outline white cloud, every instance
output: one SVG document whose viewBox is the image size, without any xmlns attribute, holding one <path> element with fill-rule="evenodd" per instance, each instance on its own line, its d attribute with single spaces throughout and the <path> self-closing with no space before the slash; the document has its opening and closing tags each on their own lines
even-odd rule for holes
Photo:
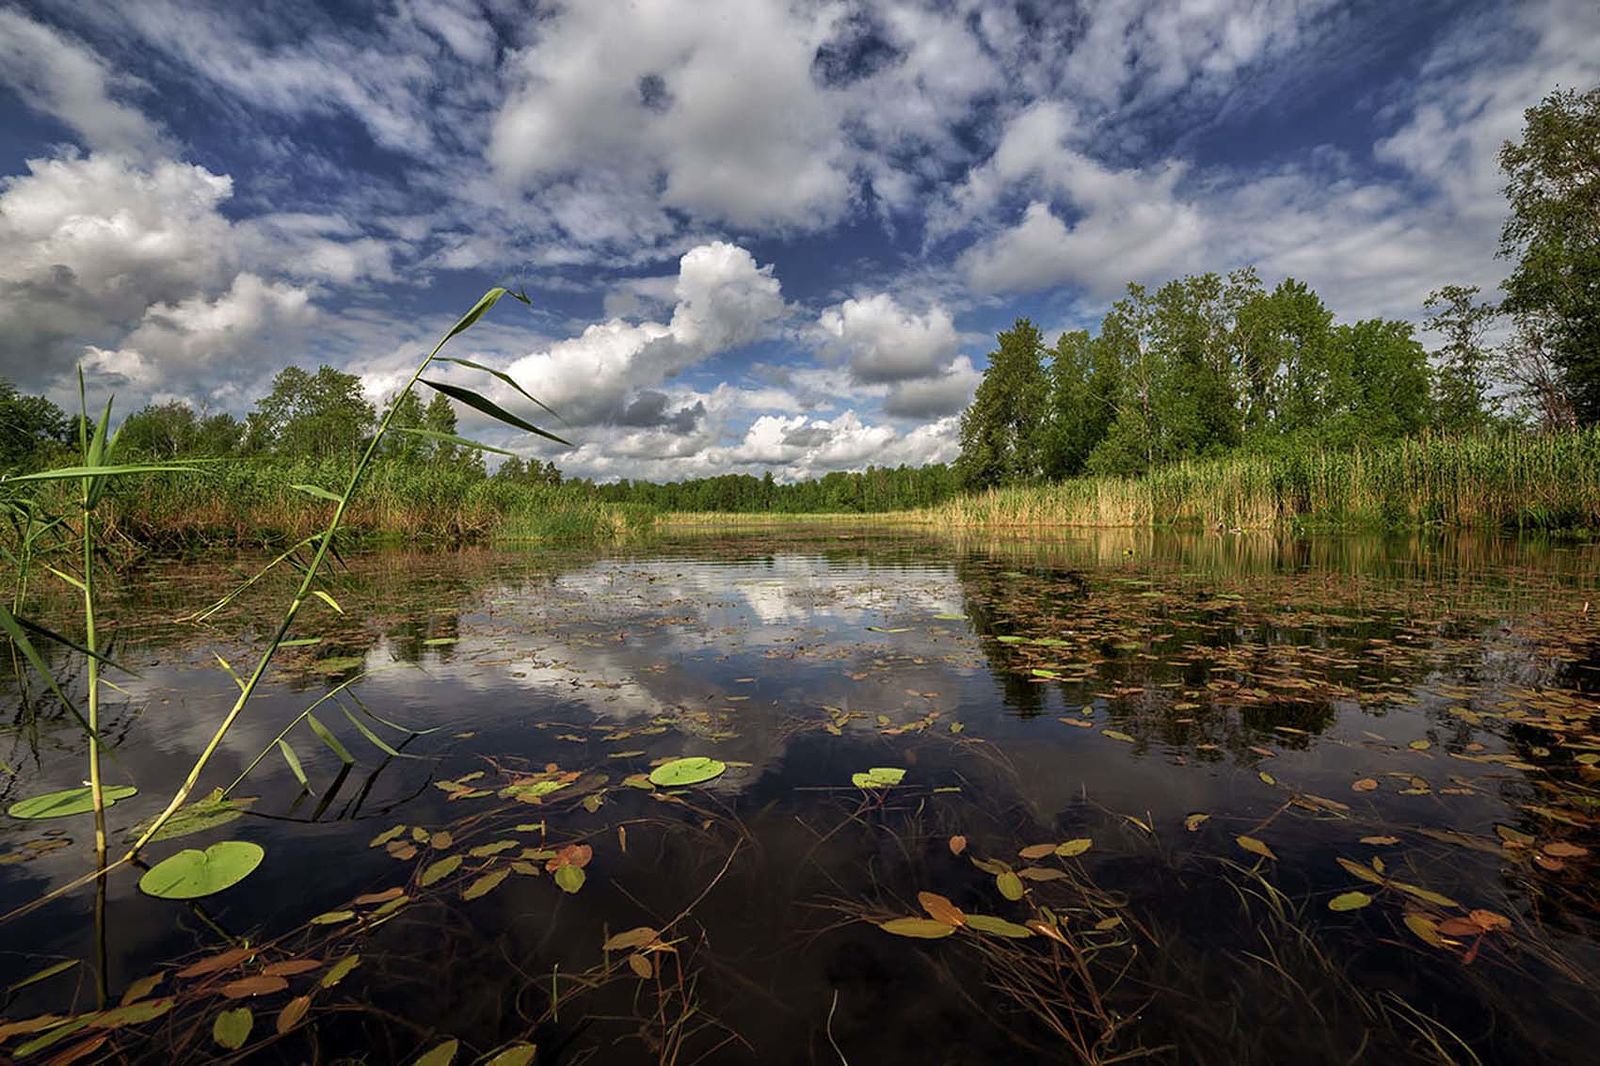
<svg viewBox="0 0 1600 1066">
<path fill-rule="evenodd" d="M 960 340 L 949 312 L 936 304 L 921 316 L 907 311 L 888 293 L 879 293 L 863 298 L 853 298 L 824 311 L 817 325 L 835 348 L 843 352 L 857 381 L 876 383 L 931 377 L 949 366 Z"/>
<path fill-rule="evenodd" d="M 112 89 L 122 83 L 97 54 L 60 33 L 13 10 L 0 8 L 0 82 L 14 88 L 28 105 L 54 117 L 70 127 L 92 149 L 143 155 L 157 149 L 161 138 L 155 126 L 136 109 L 113 100 Z"/>
<path fill-rule="evenodd" d="M 982 376 L 967 356 L 959 356 L 938 377 L 897 382 L 890 389 L 882 406 L 887 415 L 904 418 L 924 418 L 942 416 L 958 413 L 970 403 Z"/>
<path fill-rule="evenodd" d="M 771 267 L 760 267 L 748 251 L 722 241 L 691 249 L 681 259 L 673 290 L 676 302 L 670 321 L 629 323 L 619 318 L 589 326 L 578 336 L 515 360 L 506 370 L 574 425 L 592 425 L 614 418 L 631 392 L 661 384 L 711 355 L 743 345 L 764 336 L 787 311 Z"/>
<path fill-rule="evenodd" d="M 563 7 L 539 24 L 536 41 L 514 61 L 520 84 L 495 116 L 488 158 L 505 181 L 532 188 L 594 170 L 613 173 L 636 188 L 659 189 L 660 204 L 739 226 L 818 227 L 839 218 L 851 194 L 838 124 L 839 102 L 812 78 L 811 64 L 833 14 L 827 7 L 801 13 L 780 0 L 703 0 L 690 4 L 632 4 L 617 0 L 588 0 Z"/>
</svg>

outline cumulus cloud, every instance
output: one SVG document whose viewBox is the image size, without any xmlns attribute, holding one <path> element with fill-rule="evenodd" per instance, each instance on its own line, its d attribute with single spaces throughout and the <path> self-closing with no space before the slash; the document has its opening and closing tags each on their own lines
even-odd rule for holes
<svg viewBox="0 0 1600 1066">
<path fill-rule="evenodd" d="M 883 407 L 885 414 L 902 418 L 925 418 L 949 415 L 961 411 L 970 403 L 982 376 L 967 356 L 958 356 L 950 366 L 935 377 L 897 382 L 888 391 Z"/>
<path fill-rule="evenodd" d="M 824 312 L 819 319 L 819 328 L 845 356 L 857 381 L 878 383 L 930 377 L 941 372 L 954 356 L 960 339 L 949 312 L 937 304 L 921 315 L 908 312 L 889 294 L 883 293 L 849 300 Z"/>
<path fill-rule="evenodd" d="M 762 338 L 787 313 L 779 282 L 770 266 L 760 267 L 746 249 L 721 241 L 694 248 L 682 256 L 673 290 L 676 303 L 669 322 L 644 321 L 633 324 L 618 318 L 588 326 L 581 334 L 515 360 L 507 369 L 514 378 L 525 382 L 572 425 L 595 425 L 616 419 L 630 393 L 651 388 L 678 375 L 704 358 Z"/>
<path fill-rule="evenodd" d="M 851 195 L 835 98 L 812 77 L 813 58 L 828 29 L 829 9 L 796 10 L 782 0 L 705 0 L 692 4 L 632 4 L 617 0 L 589 0 L 564 6 L 539 24 L 536 40 L 513 63 L 520 83 L 495 116 L 488 157 L 502 178 L 523 187 L 559 184 L 598 168 L 638 187 L 660 187 L 660 204 L 742 227 L 769 225 L 811 228 L 838 219 Z"/>
</svg>

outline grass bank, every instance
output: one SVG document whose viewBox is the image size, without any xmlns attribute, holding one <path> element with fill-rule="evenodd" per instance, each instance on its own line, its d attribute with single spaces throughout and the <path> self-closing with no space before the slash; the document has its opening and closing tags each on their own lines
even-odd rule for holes
<svg viewBox="0 0 1600 1066">
<path fill-rule="evenodd" d="M 359 538 L 375 537 L 446 544 L 491 541 L 607 541 L 650 527 L 655 517 L 647 508 L 599 502 L 574 489 L 509 482 L 458 469 L 375 462 L 349 509 L 341 532 Z M 201 472 L 161 473 L 120 480 L 110 493 L 105 522 L 108 531 L 143 545 L 167 547 L 245 546 L 280 544 L 309 536 L 324 526 L 333 503 L 296 486 L 337 487 L 349 473 L 338 463 L 221 462 Z"/>
<path fill-rule="evenodd" d="M 1600 428 L 1560 434 L 1497 433 L 1465 437 L 1430 436 L 1341 451 L 1307 450 L 1280 455 L 1242 455 L 1172 464 L 1141 478 L 1090 477 L 1046 485 L 997 489 L 959 497 L 923 512 L 932 527 L 951 529 L 1030 529 L 1063 526 L 1166 526 L 1231 529 L 1294 526 L 1329 529 L 1402 528 L 1435 525 L 1480 529 L 1600 530 Z"/>
</svg>

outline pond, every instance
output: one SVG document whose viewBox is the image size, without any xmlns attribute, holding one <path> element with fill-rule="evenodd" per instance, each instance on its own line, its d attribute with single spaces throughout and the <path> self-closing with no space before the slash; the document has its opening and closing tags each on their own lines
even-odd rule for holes
<svg viewBox="0 0 1600 1066">
<path fill-rule="evenodd" d="M 1600 721 L 1600 547 L 1491 539 L 1211 536 L 1112 531 L 1052 540 L 958 541 L 908 533 L 832 530 L 680 537 L 603 553 L 380 552 L 351 556 L 329 584 L 342 610 L 309 611 L 262 695 L 227 738 L 200 791 L 230 786 L 227 804 L 147 849 L 148 862 L 228 838 L 260 844 L 265 861 L 239 885 L 190 903 L 149 897 L 128 868 L 0 925 L 0 1052 L 29 1061 L 277 1061 L 629 1063 L 1115 1062 L 1591 1061 L 1600 973 Z M 113 850 L 164 805 L 237 690 L 219 658 L 240 669 L 268 637 L 286 588 L 268 580 L 201 623 L 180 620 L 231 590 L 258 560 L 146 564 L 122 574 L 107 604 L 116 689 L 103 710 L 107 782 L 139 789 L 107 811 Z M 83 783 L 84 738 L 63 708 L 34 679 L 10 684 L 0 743 L 0 806 Z M 92 868 L 92 815 L 0 821 L 0 910 L 11 911 Z M 40 605 L 41 619 L 71 633 L 70 601 Z M 64 651 L 54 665 L 80 687 L 83 663 Z"/>
</svg>

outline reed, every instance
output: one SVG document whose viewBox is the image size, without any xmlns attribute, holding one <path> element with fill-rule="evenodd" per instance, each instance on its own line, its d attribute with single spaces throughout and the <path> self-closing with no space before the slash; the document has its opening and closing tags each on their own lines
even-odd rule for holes
<svg viewBox="0 0 1600 1066">
<path fill-rule="evenodd" d="M 1052 484 L 1001 488 L 957 497 L 924 513 L 936 528 L 1031 529 L 1061 526 L 1110 527 L 1168 526 L 1212 529 L 1317 528 L 1401 528 L 1437 525 L 1475 529 L 1593 530 L 1600 527 L 1600 431 L 1600 427 L 1564 433 L 1531 434 L 1508 431 L 1467 436 L 1425 436 L 1347 450 L 1305 448 L 1272 455 L 1242 454 L 1170 464 L 1141 478 L 1083 477 Z"/>
</svg>

